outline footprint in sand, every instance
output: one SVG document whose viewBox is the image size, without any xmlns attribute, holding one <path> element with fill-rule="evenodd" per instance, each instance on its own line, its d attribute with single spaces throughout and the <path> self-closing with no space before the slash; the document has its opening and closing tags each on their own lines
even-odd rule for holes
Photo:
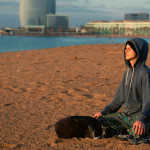
<svg viewBox="0 0 150 150">
<path fill-rule="evenodd" d="M 60 92 L 68 96 L 74 96 L 68 93 L 70 92 L 66 90 L 67 91 L 64 91 Z"/>
<path fill-rule="evenodd" d="M 83 96 L 89 98 L 94 98 L 94 96 L 90 94 L 86 93 L 86 92 L 90 91 L 86 88 L 75 88 L 67 90 L 60 92 L 63 94 L 64 94 L 68 96 L 74 97 L 78 97 L 78 98 Z"/>
<path fill-rule="evenodd" d="M 24 88 L 16 88 L 12 90 L 16 93 L 26 92 L 28 91 Z"/>
<path fill-rule="evenodd" d="M 49 90 L 45 87 L 41 86 L 42 87 L 38 87 L 38 91 L 43 92 Z"/>
<path fill-rule="evenodd" d="M 31 82 L 29 87 L 25 89 L 26 91 L 31 92 L 35 90 L 41 92 L 47 91 L 48 89 L 47 84 L 49 83 L 37 82 Z"/>
<path fill-rule="evenodd" d="M 72 89 L 70 89 L 68 90 L 63 91 L 60 93 L 66 94 L 68 96 L 72 96 L 76 95 L 76 91 Z"/>
<path fill-rule="evenodd" d="M 74 81 L 75 80 L 66 80 L 62 82 L 67 83 Z"/>
<path fill-rule="evenodd" d="M 90 94 L 83 94 L 83 96 L 84 96 L 91 99 L 92 98 L 94 98 L 94 96 Z"/>
<path fill-rule="evenodd" d="M 20 145 L 14 144 L 12 144 L 0 143 L 0 149 L 13 149 L 19 147 L 20 147 Z"/>
<path fill-rule="evenodd" d="M 83 90 L 76 88 L 74 88 L 75 91 L 79 91 L 79 92 Z"/>
<path fill-rule="evenodd" d="M 75 78 L 81 78 L 83 76 L 79 75 L 77 76 L 73 77 Z"/>
<path fill-rule="evenodd" d="M 104 98 L 106 95 L 107 94 L 93 94 L 94 98 Z"/>
<path fill-rule="evenodd" d="M 3 105 L 6 107 L 8 107 L 14 104 L 12 103 L 8 103 Z"/>
</svg>

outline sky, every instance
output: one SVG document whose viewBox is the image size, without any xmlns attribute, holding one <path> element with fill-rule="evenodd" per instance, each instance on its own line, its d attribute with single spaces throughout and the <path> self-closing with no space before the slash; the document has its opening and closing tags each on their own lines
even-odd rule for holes
<svg viewBox="0 0 150 150">
<path fill-rule="evenodd" d="M 108 21 L 115 20 L 123 20 L 124 18 L 124 14 L 127 13 L 137 13 L 142 12 L 150 14 L 150 0 L 56 0 L 56 14 L 67 15 L 71 16 L 70 17 L 70 27 L 74 27 L 84 25 L 88 22 L 96 20 L 104 20 Z M 19 0 L 0 0 L 0 28 L 4 26 L 5 27 L 20 27 L 19 10 Z"/>
</svg>

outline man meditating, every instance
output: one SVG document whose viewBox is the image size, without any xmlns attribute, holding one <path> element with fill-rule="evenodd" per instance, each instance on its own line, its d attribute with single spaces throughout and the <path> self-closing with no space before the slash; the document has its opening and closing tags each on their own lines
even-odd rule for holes
<svg viewBox="0 0 150 150">
<path fill-rule="evenodd" d="M 127 67 L 128 67 L 123 76 L 123 78 L 116 94 L 112 102 L 108 105 L 102 110 L 94 115 L 94 118 L 98 119 L 98 120 L 103 126 L 110 127 L 116 131 L 117 132 L 118 130 L 118 133 L 123 130 L 126 129 L 129 135 L 130 135 L 134 138 L 138 138 L 145 137 L 149 135 L 150 123 L 150 71 L 148 67 L 147 67 L 145 63 L 147 59 L 148 51 L 148 44 L 144 39 L 138 38 L 134 38 L 129 40 L 128 40 L 125 45 L 124 52 L 124 60 Z M 116 112 L 121 108 L 122 104 L 124 109 L 123 112 Z"/>
</svg>

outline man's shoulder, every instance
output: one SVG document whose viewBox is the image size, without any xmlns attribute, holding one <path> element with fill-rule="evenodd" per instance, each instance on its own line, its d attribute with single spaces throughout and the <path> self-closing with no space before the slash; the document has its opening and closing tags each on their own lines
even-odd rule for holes
<svg viewBox="0 0 150 150">
<path fill-rule="evenodd" d="M 145 65 L 146 66 L 141 67 L 139 72 L 143 77 L 143 75 L 146 76 L 150 76 L 150 68 L 149 67 Z"/>
<path fill-rule="evenodd" d="M 146 65 L 145 64 L 144 69 L 145 73 L 150 73 L 150 68 Z"/>
</svg>

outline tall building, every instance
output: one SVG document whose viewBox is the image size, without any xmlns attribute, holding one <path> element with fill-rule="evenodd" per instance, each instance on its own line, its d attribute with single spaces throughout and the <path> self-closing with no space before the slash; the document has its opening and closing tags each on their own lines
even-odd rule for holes
<svg viewBox="0 0 150 150">
<path fill-rule="evenodd" d="M 44 25 L 45 27 L 46 21 L 46 15 L 49 14 L 55 14 L 56 8 L 56 0 L 20 0 L 20 19 L 21 25 L 22 27 L 30 25 Z"/>
<path fill-rule="evenodd" d="M 48 14 L 46 17 L 47 22 L 46 23 L 46 27 L 49 28 L 69 28 L 69 16 L 61 15 L 56 15 Z"/>
<path fill-rule="evenodd" d="M 126 16 L 124 17 L 126 21 L 127 20 L 140 20 L 144 21 L 145 20 L 149 20 L 149 14 L 145 13 L 129 13 L 124 15 Z"/>
</svg>

